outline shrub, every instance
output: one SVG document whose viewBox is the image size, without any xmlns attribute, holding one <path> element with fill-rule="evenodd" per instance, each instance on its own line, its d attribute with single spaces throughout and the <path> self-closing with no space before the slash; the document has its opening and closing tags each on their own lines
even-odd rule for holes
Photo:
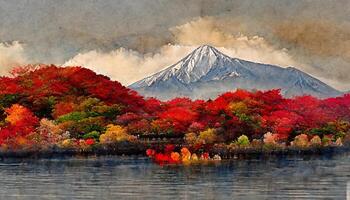
<svg viewBox="0 0 350 200">
<path fill-rule="evenodd" d="M 5 120 L 6 121 L 10 123 L 11 125 L 15 126 L 17 125 L 22 126 L 26 126 L 37 125 L 39 120 L 38 119 L 29 109 L 21 105 L 17 104 L 13 104 L 10 108 L 5 109 L 6 113 L 8 114 Z"/>
<path fill-rule="evenodd" d="M 322 142 L 323 146 L 328 146 L 332 144 L 332 137 L 327 135 L 324 135 L 322 138 Z"/>
<path fill-rule="evenodd" d="M 173 161 L 176 162 L 180 162 L 181 157 L 179 153 L 177 152 L 171 152 L 170 156 Z"/>
<path fill-rule="evenodd" d="M 299 148 L 304 148 L 309 146 L 309 142 L 308 137 L 306 134 L 301 134 L 296 136 L 291 144 L 292 146 L 301 147 Z"/>
<path fill-rule="evenodd" d="M 210 128 L 206 130 L 201 132 L 200 133 L 198 137 L 199 142 L 203 144 L 212 144 L 216 142 L 218 138 L 216 134 L 216 133 L 215 129 L 212 129 Z"/>
<path fill-rule="evenodd" d="M 132 134 L 149 134 L 151 131 L 151 125 L 149 121 L 145 119 L 143 119 L 141 120 L 135 121 L 128 123 L 127 128 L 129 133 Z"/>
<path fill-rule="evenodd" d="M 250 143 L 249 138 L 245 135 L 240 135 L 242 136 L 238 137 L 237 141 L 235 143 L 241 147 L 246 147 L 250 145 Z"/>
<path fill-rule="evenodd" d="M 189 127 L 189 129 L 188 127 L 189 131 L 193 132 L 197 132 L 202 131 L 206 128 L 205 127 L 202 123 L 197 122 L 193 122 Z"/>
<path fill-rule="evenodd" d="M 311 129 L 310 133 L 314 135 L 318 135 L 322 137 L 322 136 L 326 135 L 331 134 L 336 131 L 334 126 L 328 125 L 326 125 L 320 128 L 315 128 Z"/>
<path fill-rule="evenodd" d="M 192 132 L 190 133 L 185 134 L 185 135 L 184 139 L 186 143 L 191 144 L 195 144 L 197 141 L 197 134 L 196 134 Z"/>
<path fill-rule="evenodd" d="M 99 106 L 94 107 L 93 110 L 94 111 L 105 117 L 106 119 L 111 120 L 115 119 L 119 114 L 121 114 L 123 108 L 122 106 L 118 104 L 116 104 L 109 106 L 105 105 Z"/>
<path fill-rule="evenodd" d="M 191 157 L 191 152 L 185 147 L 184 146 L 181 150 L 181 154 L 182 162 L 186 162 L 190 161 Z"/>
<path fill-rule="evenodd" d="M 229 109 L 234 113 L 239 115 L 240 114 L 246 113 L 248 111 L 248 107 L 244 102 L 240 101 L 241 102 L 231 102 L 228 106 Z"/>
<path fill-rule="evenodd" d="M 40 126 L 36 129 L 37 130 L 26 137 L 34 144 L 36 148 L 42 148 L 46 149 L 54 146 L 60 142 L 68 138 L 67 135 L 63 134 L 64 133 L 62 129 L 52 121 L 45 118 L 42 118 L 40 122 Z"/>
<path fill-rule="evenodd" d="M 104 131 L 104 122 L 103 117 L 87 117 L 89 118 L 85 118 L 76 123 L 75 123 L 74 127 L 76 131 L 80 134 L 79 136 L 83 133 L 88 133 L 93 131 L 97 131 L 100 132 Z"/>
<path fill-rule="evenodd" d="M 76 144 L 76 140 L 74 139 L 66 139 L 62 141 L 59 143 L 59 146 L 62 148 L 73 148 L 77 146 Z"/>
<path fill-rule="evenodd" d="M 168 120 L 164 119 L 156 119 L 151 122 L 151 128 L 153 132 L 158 133 L 162 133 L 173 134 L 174 132 L 174 130 L 173 123 Z"/>
<path fill-rule="evenodd" d="M 95 140 L 99 139 L 100 135 L 100 132 L 96 131 L 92 131 L 88 133 L 82 136 L 84 137 L 81 138 L 86 139 L 95 139 Z"/>
<path fill-rule="evenodd" d="M 75 146 L 81 150 L 86 150 L 90 148 L 91 148 L 91 146 L 95 144 L 95 140 L 93 139 L 89 139 L 83 140 L 85 139 L 79 139 L 81 140 L 77 140 L 77 144 L 76 145 L 78 146 Z"/>
<path fill-rule="evenodd" d="M 339 138 L 337 138 L 336 142 L 335 140 L 335 145 L 338 146 L 343 146 L 342 140 L 339 136 Z"/>
<path fill-rule="evenodd" d="M 315 137 L 314 135 L 310 141 L 310 144 L 313 146 L 321 146 L 322 145 L 322 141 L 320 137 L 317 135 L 315 135 Z"/>
<path fill-rule="evenodd" d="M 57 122 L 60 123 L 66 122 L 69 121 L 78 121 L 83 119 L 87 117 L 87 114 L 84 112 L 72 112 L 67 114 L 66 114 L 59 117 L 58 116 Z"/>
<path fill-rule="evenodd" d="M 58 125 L 54 123 L 54 121 L 44 118 L 40 120 L 40 125 L 38 129 L 41 130 L 45 130 L 50 133 L 55 134 L 62 134 L 63 132 L 63 131 Z"/>
<path fill-rule="evenodd" d="M 342 139 L 344 138 L 346 134 L 344 132 L 340 131 L 341 132 L 337 132 L 334 136 L 337 140 L 339 138 Z"/>
<path fill-rule="evenodd" d="M 58 102 L 54 107 L 52 114 L 52 116 L 56 119 L 61 116 L 64 115 L 65 115 L 74 111 L 76 105 L 72 102 Z"/>
<path fill-rule="evenodd" d="M 30 134 L 35 131 L 35 127 L 39 124 L 38 118 L 27 108 L 21 105 L 17 104 L 13 104 L 10 108 L 5 109 L 7 116 L 5 119 L 5 127 L 0 127 L 0 145 L 4 144 L 8 147 L 16 148 L 21 147 L 28 144 L 27 138 L 26 137 Z"/>
<path fill-rule="evenodd" d="M 102 132 L 105 130 L 104 125 L 105 127 L 105 122 L 103 117 L 86 117 L 88 118 L 83 118 L 77 121 L 69 120 L 68 121 L 64 120 L 63 122 L 59 123 L 59 125 L 62 129 L 70 132 L 72 137 L 77 138 L 82 138 L 83 134 L 89 133 L 93 131 Z"/>
<path fill-rule="evenodd" d="M 277 143 L 276 138 L 277 140 L 277 135 L 270 133 L 272 132 L 266 132 L 268 133 L 264 134 L 263 143 L 266 145 L 276 145 Z"/>
<path fill-rule="evenodd" d="M 107 129 L 105 133 L 100 135 L 100 139 L 99 137 L 100 143 L 105 144 L 114 143 L 124 141 L 135 141 L 136 139 L 136 137 L 128 134 L 127 131 L 127 129 L 121 126 L 117 125 L 112 125 L 112 124 L 107 126 Z"/>
<path fill-rule="evenodd" d="M 95 144 L 95 140 L 93 139 L 86 139 L 85 142 L 88 146 L 94 145 Z"/>
</svg>

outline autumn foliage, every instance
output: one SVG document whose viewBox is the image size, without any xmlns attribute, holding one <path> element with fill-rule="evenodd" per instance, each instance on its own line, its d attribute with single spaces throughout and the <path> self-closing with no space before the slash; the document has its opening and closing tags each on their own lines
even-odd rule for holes
<svg viewBox="0 0 350 200">
<path fill-rule="evenodd" d="M 98 144 L 104 144 L 122 141 L 135 141 L 142 138 L 184 138 L 184 142 L 196 146 L 210 146 L 218 143 L 235 144 L 239 146 L 246 146 L 250 141 L 257 140 L 273 145 L 279 143 L 293 144 L 298 146 L 326 144 L 347 138 L 350 133 L 350 94 L 335 98 L 319 99 L 309 96 L 304 96 L 288 99 L 282 97 L 279 90 L 261 91 L 250 92 L 243 90 L 225 93 L 212 100 L 193 100 L 186 98 L 177 98 L 164 102 L 154 98 L 144 98 L 132 90 L 127 88 L 103 75 L 99 75 L 88 69 L 80 67 L 62 67 L 41 65 L 17 68 L 12 71 L 13 77 L 0 77 L 0 145 L 7 148 L 17 148 L 28 145 L 65 146 L 92 146 Z M 168 159 L 172 162 L 183 156 L 180 152 L 165 153 L 158 159 Z"/>
<path fill-rule="evenodd" d="M 38 124 L 39 120 L 29 109 L 17 104 L 13 104 L 10 108 L 5 109 L 7 116 L 5 119 L 4 127 L 0 131 L 0 144 L 6 144 L 13 148 L 19 145 L 25 145 L 26 141 L 26 136 L 33 132 Z"/>
</svg>

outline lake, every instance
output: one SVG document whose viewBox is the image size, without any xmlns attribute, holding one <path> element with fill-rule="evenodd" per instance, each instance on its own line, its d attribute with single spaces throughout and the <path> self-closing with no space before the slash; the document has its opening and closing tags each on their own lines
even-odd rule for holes
<svg viewBox="0 0 350 200">
<path fill-rule="evenodd" d="M 307 157 L 302 158 L 298 157 L 260 159 L 248 160 L 232 160 L 214 164 L 183 166 L 160 166 L 152 163 L 148 158 L 140 157 L 127 157 L 115 156 L 80 158 L 41 159 L 5 160 L 0 163 L 0 199 L 131 199 L 255 199 L 346 199 L 346 189 L 350 190 L 350 154 L 345 153 L 335 156 Z"/>
</svg>

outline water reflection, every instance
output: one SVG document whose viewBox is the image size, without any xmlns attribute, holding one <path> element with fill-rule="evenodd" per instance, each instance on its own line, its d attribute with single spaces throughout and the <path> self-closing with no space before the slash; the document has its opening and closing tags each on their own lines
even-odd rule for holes
<svg viewBox="0 0 350 200">
<path fill-rule="evenodd" d="M 350 179 L 350 159 L 348 153 L 336 156 L 313 157 L 301 159 L 297 157 L 232 161 L 216 164 L 185 166 L 159 166 L 152 163 L 146 158 L 128 157 L 70 158 L 29 160 L 5 160 L 0 163 L 0 199 L 130 199 L 153 199 L 157 198 L 176 199 L 301 199 L 344 199 L 346 195 L 346 184 Z"/>
</svg>

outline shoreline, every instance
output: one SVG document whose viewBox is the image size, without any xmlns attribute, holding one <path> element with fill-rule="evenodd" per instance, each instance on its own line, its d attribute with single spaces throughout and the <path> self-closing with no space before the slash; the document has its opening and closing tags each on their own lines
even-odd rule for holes
<svg viewBox="0 0 350 200">
<path fill-rule="evenodd" d="M 32 149 L 30 150 L 8 151 L 0 150 L 0 160 L 2 161 L 8 159 L 18 158 L 23 159 L 57 158 L 80 156 L 106 156 L 110 155 L 137 156 L 146 156 L 146 149 L 150 147 L 150 144 L 134 143 L 122 143 L 124 144 L 105 146 L 96 146 L 88 149 L 60 148 L 57 147 L 44 150 L 36 150 Z M 328 146 L 326 147 L 316 147 L 300 148 L 292 147 L 269 149 L 260 147 L 258 148 L 244 148 L 230 149 L 214 148 L 208 153 L 211 155 L 221 155 L 222 160 L 239 159 L 249 159 L 260 158 L 267 159 L 270 157 L 281 157 L 298 156 L 302 157 L 307 156 L 318 156 L 333 155 L 350 152 L 350 146 Z"/>
</svg>

